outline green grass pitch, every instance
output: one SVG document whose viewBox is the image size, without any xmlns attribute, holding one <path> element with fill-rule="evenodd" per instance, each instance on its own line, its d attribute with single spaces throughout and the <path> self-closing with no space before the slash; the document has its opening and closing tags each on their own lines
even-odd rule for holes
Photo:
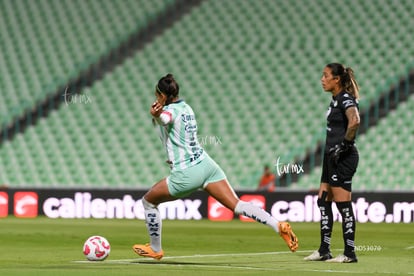
<svg viewBox="0 0 414 276">
<path fill-rule="evenodd" d="M 313 275 L 414 275 L 414 224 L 357 224 L 357 245 L 359 262 L 352 264 L 332 264 L 321 262 L 304 262 L 303 257 L 311 253 L 319 244 L 318 223 L 291 223 L 300 240 L 300 249 L 295 253 L 291 253 L 281 238 L 266 226 L 256 223 L 247 223 L 234 220 L 230 222 L 212 222 L 207 220 L 195 221 L 163 221 L 163 248 L 166 256 L 160 261 L 143 258 L 134 254 L 131 247 L 134 243 L 143 243 L 148 241 L 144 222 L 140 220 L 96 220 L 80 219 L 76 220 L 39 218 L 33 219 L 20 219 L 9 217 L 0 220 L 1 253 L 0 262 L 0 275 L 170 275 Z M 107 260 L 100 262 L 88 262 L 82 254 L 83 241 L 91 235 L 101 235 L 107 238 L 111 244 L 111 253 Z M 334 255 L 341 253 L 343 246 L 340 223 L 335 223 L 333 237 L 332 249 Z"/>
</svg>

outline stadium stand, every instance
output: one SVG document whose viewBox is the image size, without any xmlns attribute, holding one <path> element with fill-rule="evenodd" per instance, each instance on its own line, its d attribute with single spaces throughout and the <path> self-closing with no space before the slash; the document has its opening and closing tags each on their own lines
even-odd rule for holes
<svg viewBox="0 0 414 276">
<path fill-rule="evenodd" d="M 65 0 L 61 1 L 41 0 L 37 1 L 13 0 L 0 1 L 0 60 L 3 65 L 1 70 L 0 79 L 1 89 L 4 99 L 0 104 L 1 124 L 8 124 L 17 116 L 44 98 L 58 87 L 77 75 L 90 64 L 98 61 L 100 57 L 117 45 L 129 35 L 139 29 L 145 27 L 149 20 L 172 4 L 175 0 L 135 1 L 124 1 L 120 2 L 108 0 L 94 1 Z"/>
<path fill-rule="evenodd" d="M 264 163 L 274 165 L 278 157 L 285 164 L 301 158 L 323 138 L 325 121 L 324 114 L 330 99 L 322 90 L 319 81 L 323 66 L 328 62 L 339 61 L 353 67 L 362 88 L 362 110 L 378 98 L 393 81 L 406 74 L 406 66 L 414 55 L 410 26 L 414 25 L 411 1 L 380 1 L 376 6 L 354 0 L 338 9 L 326 0 L 315 0 L 303 2 L 289 1 L 232 1 L 205 1 L 172 25 L 164 26 L 165 30 L 149 44 L 103 78 L 70 99 L 35 125 L 2 145 L 0 165 L 4 182 L 14 186 L 131 187 L 147 187 L 168 173 L 163 150 L 151 123 L 147 108 L 153 99 L 154 83 L 163 75 L 171 71 L 177 77 L 183 97 L 195 109 L 200 127 L 200 136 L 206 149 L 220 163 L 234 187 L 241 189 L 255 189 Z M 83 67 L 74 65 L 90 63 L 113 47 L 129 34 L 145 27 L 151 19 L 175 1 L 161 1 L 153 6 L 151 1 L 105 1 L 101 6 L 92 1 L 52 1 L 51 8 L 44 2 L 17 1 L 4 4 L 3 14 L 24 17 L 33 22 L 30 27 L 11 19 L 1 19 L 8 30 L 14 29 L 16 43 L 28 32 L 33 37 L 34 49 L 30 53 L 41 57 L 25 56 L 27 45 L 13 51 L 10 42 L 0 42 L 1 47 L 10 53 L 11 71 L 2 77 L 3 88 L 11 98 L 0 107 L 11 119 L 12 108 L 18 106 L 16 113 L 21 113 L 26 106 L 19 106 L 29 93 L 29 106 L 59 85 L 71 79 Z M 297 187 L 306 187 L 314 183 L 313 174 L 303 177 Z M 19 67 L 29 68 L 26 73 L 20 73 Z M 16 98 L 19 90 L 24 90 L 21 98 Z M 142 13 L 134 13 L 143 5 Z M 42 21 L 46 12 L 50 19 Z M 29 14 L 27 4 L 34 12 Z"/>
</svg>

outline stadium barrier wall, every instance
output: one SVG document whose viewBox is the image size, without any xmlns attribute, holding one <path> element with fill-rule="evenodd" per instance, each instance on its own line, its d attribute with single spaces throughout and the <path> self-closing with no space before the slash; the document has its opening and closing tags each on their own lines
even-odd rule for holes
<svg viewBox="0 0 414 276">
<path fill-rule="evenodd" d="M 0 191 L 0 217 L 14 216 L 20 218 L 34 218 L 38 216 L 45 216 L 51 218 L 86 219 L 90 218 L 101 219 L 144 219 L 144 212 L 141 199 L 145 192 L 140 190 L 117 190 L 43 189 L 8 189 Z M 354 211 L 358 222 L 363 223 L 369 222 L 374 223 L 414 223 L 414 192 L 353 192 Z M 280 191 L 272 193 L 268 193 L 249 191 L 237 191 L 242 200 L 249 201 L 264 208 L 280 221 L 303 222 L 316 222 L 320 220 L 320 214 L 316 203 L 317 197 L 316 192 L 294 191 Z M 247 222 L 252 220 L 242 216 L 237 216 L 210 197 L 205 192 L 199 191 L 189 197 L 166 203 L 161 204 L 159 208 L 161 215 L 164 219 L 192 220 L 207 219 L 215 221 L 226 221 L 234 219 L 239 219 Z M 341 221 L 340 215 L 334 204 L 334 221 Z"/>
</svg>

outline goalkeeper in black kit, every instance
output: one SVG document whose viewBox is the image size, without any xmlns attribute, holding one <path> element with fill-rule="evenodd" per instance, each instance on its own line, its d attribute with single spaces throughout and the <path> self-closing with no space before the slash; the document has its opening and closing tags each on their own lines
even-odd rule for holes
<svg viewBox="0 0 414 276">
<path fill-rule="evenodd" d="M 356 171 L 359 159 L 359 155 L 354 141 L 360 124 L 360 118 L 358 108 L 359 88 L 354 76 L 353 70 L 338 63 L 330 63 L 325 66 L 321 80 L 324 91 L 332 93 L 332 99 L 326 115 L 327 117 L 327 130 L 325 150 L 323 162 L 321 180 L 317 203 L 321 213 L 320 230 L 320 234 L 321 240 L 319 249 L 303 259 L 310 261 L 321 261 L 343 263 L 353 263 L 358 261 L 355 252 L 355 236 L 356 224 L 351 200 L 352 182 L 352 178 Z M 330 248 L 333 223 L 332 202 L 334 201 L 342 217 L 342 225 L 344 244 L 344 252 L 333 259 Z"/>
</svg>

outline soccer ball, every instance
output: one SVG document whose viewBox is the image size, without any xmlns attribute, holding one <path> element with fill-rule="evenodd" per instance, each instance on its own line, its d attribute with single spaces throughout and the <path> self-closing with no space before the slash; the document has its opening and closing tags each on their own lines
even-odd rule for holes
<svg viewBox="0 0 414 276">
<path fill-rule="evenodd" d="M 108 241 L 104 237 L 100 236 L 90 236 L 85 242 L 83 246 L 83 253 L 89 261 L 101 261 L 105 260 L 108 256 L 110 252 L 110 245 Z"/>
</svg>

